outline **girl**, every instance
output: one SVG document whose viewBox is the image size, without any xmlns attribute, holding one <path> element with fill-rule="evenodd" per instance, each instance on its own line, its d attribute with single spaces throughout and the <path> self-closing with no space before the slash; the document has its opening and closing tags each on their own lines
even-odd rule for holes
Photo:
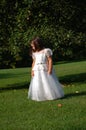
<svg viewBox="0 0 86 130">
<path fill-rule="evenodd" d="M 39 37 L 38 37 L 33 40 L 32 40 L 31 44 L 32 52 L 32 58 L 33 60 L 32 65 L 32 69 L 31 73 L 32 77 L 31 82 L 29 87 L 28 96 L 30 99 L 38 101 L 50 100 L 59 99 L 57 98 L 62 98 L 64 96 L 64 92 L 63 91 L 62 86 L 59 82 L 55 74 L 53 69 L 52 56 L 52 50 L 49 48 L 44 48 L 42 41 Z"/>
</svg>

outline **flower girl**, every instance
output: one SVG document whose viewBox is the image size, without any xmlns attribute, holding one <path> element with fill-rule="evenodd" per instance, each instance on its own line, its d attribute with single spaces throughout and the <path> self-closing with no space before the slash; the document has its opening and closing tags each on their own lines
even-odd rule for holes
<svg viewBox="0 0 86 130">
<path fill-rule="evenodd" d="M 31 42 L 32 56 L 33 61 L 32 64 L 32 69 L 31 74 L 32 76 L 29 88 L 28 94 L 28 98 L 33 99 L 31 100 L 42 101 L 49 100 L 53 100 L 64 97 L 64 92 L 62 86 L 59 81 L 55 74 L 54 70 L 53 69 L 52 56 L 53 54 L 51 49 L 49 48 L 44 48 L 41 38 L 37 37 Z"/>
</svg>

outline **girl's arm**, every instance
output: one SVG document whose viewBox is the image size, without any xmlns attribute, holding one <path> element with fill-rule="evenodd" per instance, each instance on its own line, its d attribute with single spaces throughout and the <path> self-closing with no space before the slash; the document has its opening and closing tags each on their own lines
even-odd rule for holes
<svg viewBox="0 0 86 130">
<path fill-rule="evenodd" d="M 53 64 L 52 61 L 52 57 L 50 55 L 48 58 L 48 74 L 51 74 L 52 72 L 52 68 Z"/>
<path fill-rule="evenodd" d="M 32 69 L 33 69 L 35 63 L 35 59 L 33 59 L 32 65 Z M 34 74 L 34 71 L 32 70 L 31 71 L 31 75 L 33 78 Z"/>
</svg>

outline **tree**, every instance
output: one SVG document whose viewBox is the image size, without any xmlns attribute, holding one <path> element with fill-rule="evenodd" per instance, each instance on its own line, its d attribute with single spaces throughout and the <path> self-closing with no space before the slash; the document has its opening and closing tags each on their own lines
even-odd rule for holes
<svg viewBox="0 0 86 130">
<path fill-rule="evenodd" d="M 76 0 L 52 0 L 43 0 L 45 1 L 39 0 L 23 0 L 21 1 L 17 0 L 11 1 L 13 0 L 2 0 L 1 3 L 1 9 L 0 13 L 1 17 L 1 30 L 0 57 L 1 62 L 0 67 L 1 68 L 10 67 L 14 68 L 15 67 L 21 67 L 31 65 L 31 59 L 29 56 L 29 45 L 30 41 L 34 36 L 38 36 L 42 37 L 44 41 L 46 46 L 48 46 L 53 49 L 54 55 L 54 59 L 56 62 L 57 58 L 57 54 L 60 61 L 61 60 L 66 60 L 73 59 L 84 58 L 86 55 L 86 50 L 85 52 L 86 46 L 86 39 L 85 35 L 86 27 L 86 19 L 85 10 L 86 1 Z M 80 51 L 76 53 L 76 49 Z"/>
</svg>

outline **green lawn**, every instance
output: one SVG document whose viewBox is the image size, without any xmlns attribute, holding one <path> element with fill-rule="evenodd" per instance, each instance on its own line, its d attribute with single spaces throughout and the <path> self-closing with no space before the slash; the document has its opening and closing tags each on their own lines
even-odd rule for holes
<svg viewBox="0 0 86 130">
<path fill-rule="evenodd" d="M 58 77 L 60 81 L 64 86 L 65 98 L 53 101 L 48 101 L 38 102 L 30 100 L 27 97 L 28 89 L 31 76 L 30 75 L 30 70 L 31 68 L 8 69 L 0 70 L 0 130 L 86 130 L 86 61 L 78 61 L 80 62 L 62 63 L 57 63 L 57 65 L 54 65 L 55 70 Z M 58 107 L 59 102 L 61 105 L 62 103 L 62 107 Z"/>
</svg>

